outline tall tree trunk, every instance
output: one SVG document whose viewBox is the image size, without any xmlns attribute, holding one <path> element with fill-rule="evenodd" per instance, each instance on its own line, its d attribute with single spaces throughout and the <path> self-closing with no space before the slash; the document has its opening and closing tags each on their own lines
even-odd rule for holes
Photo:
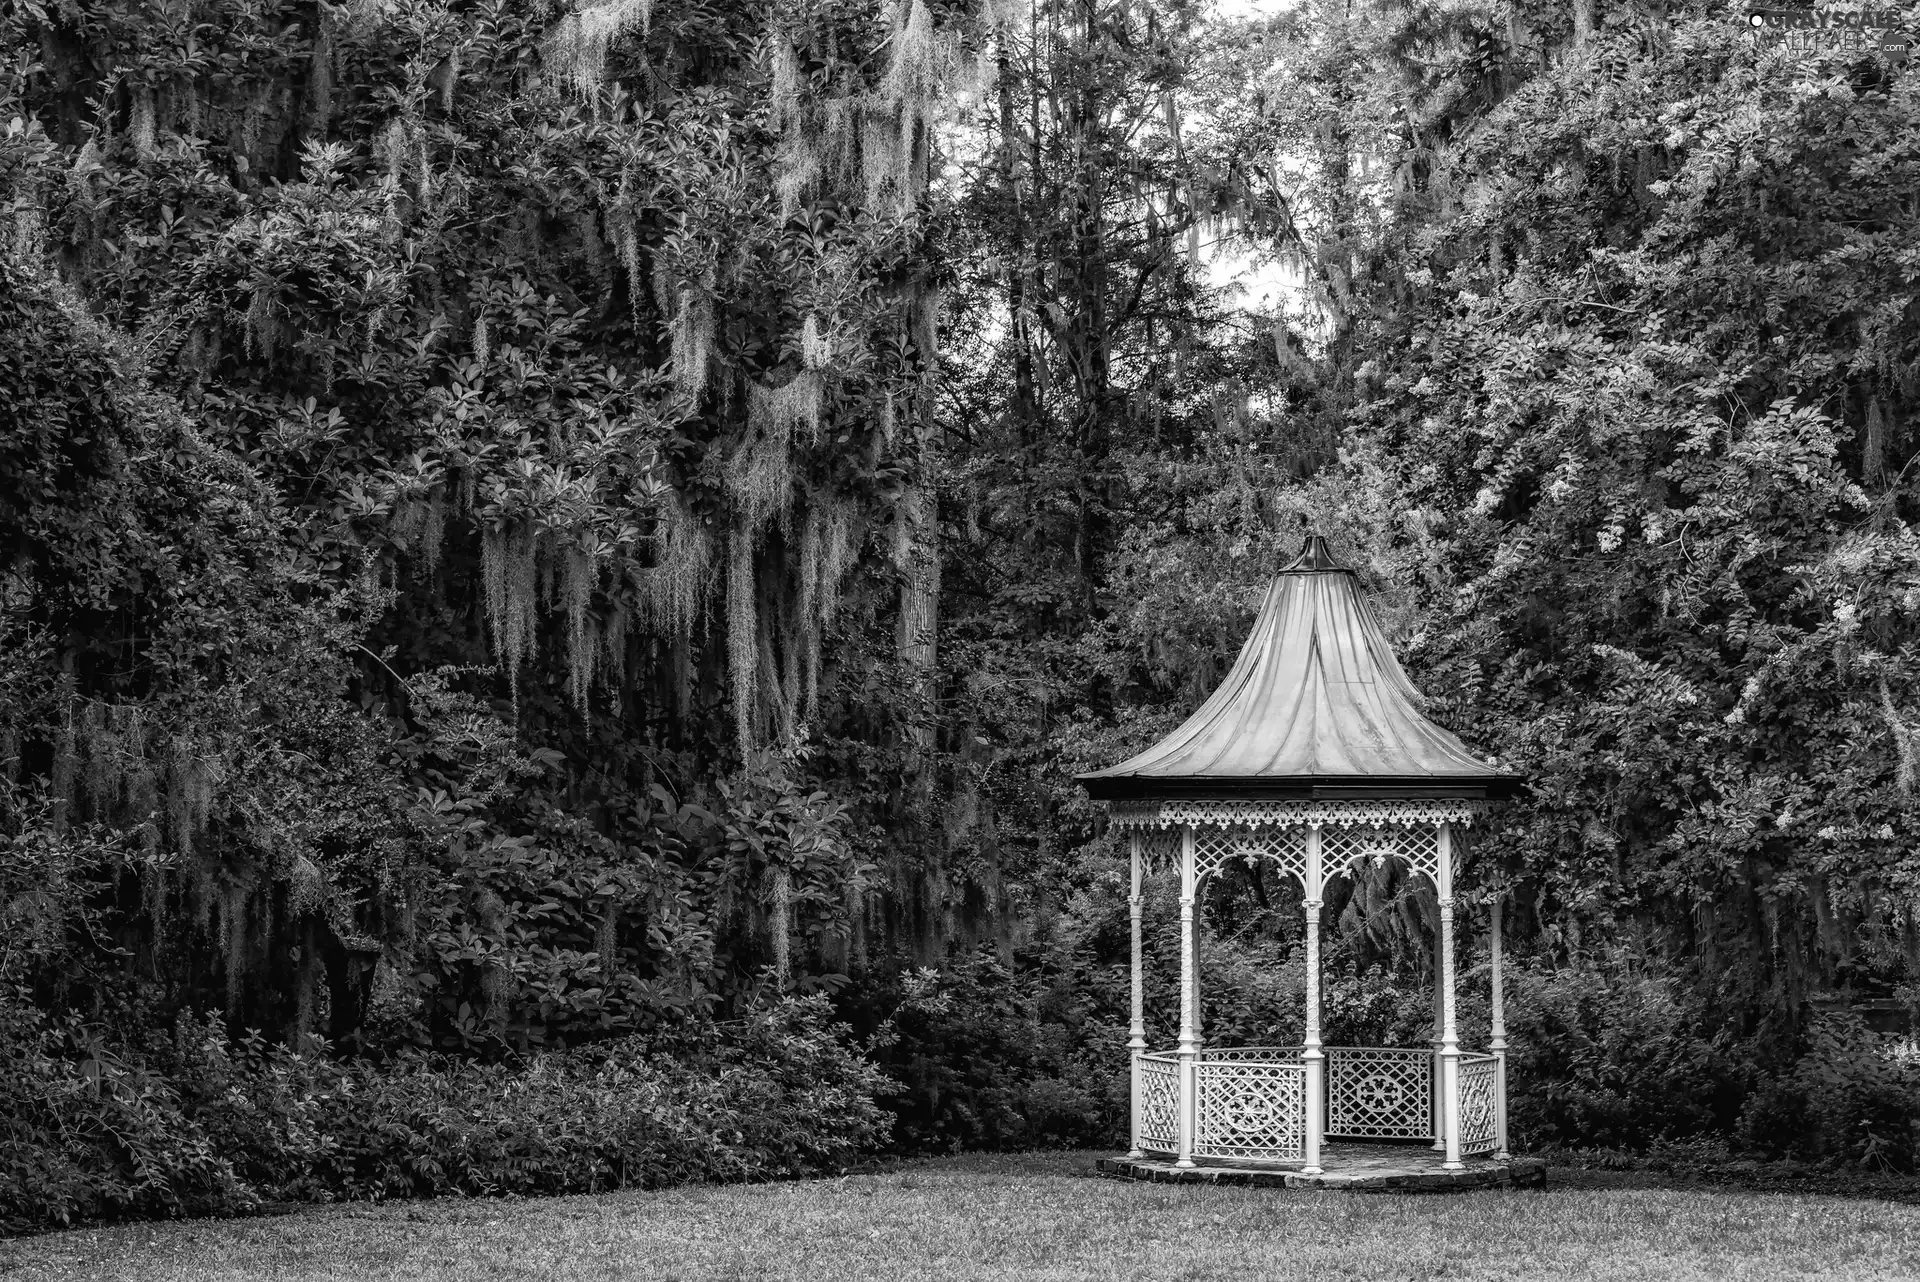
<svg viewBox="0 0 1920 1282">
<path fill-rule="evenodd" d="M 1008 244 L 1012 247 L 1012 260 L 1006 264 L 1014 375 L 1014 410 L 1023 446 L 1030 446 L 1038 433 L 1039 407 L 1035 376 L 1032 335 L 1028 317 L 1031 268 L 1027 248 L 1031 240 L 1027 217 L 1027 200 L 1019 158 L 1019 122 L 1014 99 L 1014 70 L 1004 39 L 998 57 L 998 86 L 1002 139 L 999 160 L 1001 187 L 1012 204 L 1013 214 Z M 1035 158 L 1030 156 L 1025 180 L 1037 182 L 1038 170 Z"/>
<path fill-rule="evenodd" d="M 934 739 L 931 718 L 937 695 L 938 669 L 937 630 L 941 566 L 936 489 L 937 445 L 924 391 L 916 401 L 917 434 L 919 439 L 919 474 L 903 496 L 900 509 L 897 552 L 899 568 L 904 572 L 897 625 L 896 648 L 897 658 L 911 675 L 925 715 L 915 726 L 916 755 L 932 749 Z M 923 334 L 932 334 L 938 318 L 927 313 L 919 326 Z M 920 309 L 937 309 L 937 301 L 928 296 L 919 302 Z"/>
<path fill-rule="evenodd" d="M 1075 555 L 1084 612 L 1090 616 L 1094 607 L 1096 551 L 1102 532 L 1103 518 L 1096 481 L 1105 470 L 1107 447 L 1106 419 L 1111 397 L 1107 297 L 1108 278 L 1104 218 L 1105 187 L 1099 134 L 1105 114 L 1104 77 L 1090 76 L 1073 101 L 1071 125 L 1075 167 L 1074 291 L 1069 354 L 1079 407 L 1074 436 L 1081 469 L 1076 507 Z M 1081 43 L 1089 50 L 1098 46 L 1100 35 L 1095 14 L 1088 10 Z"/>
<path fill-rule="evenodd" d="M 911 318 L 926 372 L 912 409 L 918 452 L 917 476 L 901 498 L 897 520 L 895 557 L 902 574 L 896 636 L 896 657 L 913 692 L 901 801 L 903 825 L 922 856 L 897 868 L 891 891 L 907 914 L 915 958 L 921 964 L 935 964 L 945 952 L 947 918 L 945 875 L 946 835 L 935 806 L 935 760 L 939 683 L 937 636 L 941 563 L 936 489 L 937 445 L 929 400 L 936 357 L 937 297 L 922 288 L 915 297 Z"/>
</svg>

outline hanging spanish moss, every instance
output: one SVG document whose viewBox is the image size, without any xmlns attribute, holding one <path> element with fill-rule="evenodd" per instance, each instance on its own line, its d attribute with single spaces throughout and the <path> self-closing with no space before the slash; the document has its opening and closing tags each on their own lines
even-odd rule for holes
<svg viewBox="0 0 1920 1282">
<path fill-rule="evenodd" d="M 801 98 L 802 68 L 795 46 L 787 36 L 776 28 L 769 28 L 767 40 L 768 63 L 770 76 L 769 99 L 769 126 L 777 131 L 797 128 L 801 121 Z"/>
<path fill-rule="evenodd" d="M 615 40 L 632 31 L 648 32 L 653 0 L 602 0 L 584 5 L 558 21 L 547 37 L 546 64 L 556 69 L 565 83 L 581 98 L 593 97 L 605 85 L 608 56 Z"/>
<path fill-rule="evenodd" d="M 589 208 L 576 211 L 570 220 L 574 235 L 578 242 L 590 276 L 602 294 L 611 298 L 614 292 L 614 259 L 609 255 L 607 242 L 600 233 L 601 221 L 595 210 Z M 613 233 L 617 242 L 619 233 Z M 632 283 L 638 285 L 636 278 Z M 637 245 L 634 251 L 637 256 Z"/>
<path fill-rule="evenodd" d="M 586 709 L 599 646 L 598 639 L 590 625 L 588 608 L 599 577 L 599 567 L 595 559 L 576 545 L 566 548 L 557 568 L 559 594 L 566 619 L 569 645 L 568 685 L 574 703 L 582 712 Z"/>
<path fill-rule="evenodd" d="M 1903 796 L 1912 796 L 1916 777 L 1916 756 L 1913 740 L 1915 733 L 1900 716 L 1895 706 L 1886 680 L 1883 676 L 1878 682 L 1878 691 L 1883 715 L 1892 736 L 1898 761 L 1896 776 L 1896 785 Z"/>
<path fill-rule="evenodd" d="M 755 715 L 757 694 L 758 626 L 756 603 L 755 540 L 752 533 L 736 525 L 730 533 L 726 604 L 727 645 L 738 745 L 743 761 L 758 744 Z"/>
<path fill-rule="evenodd" d="M 508 529 L 488 525 L 482 536 L 482 579 L 487 617 L 495 651 L 505 669 L 510 686 L 517 684 L 517 673 L 529 651 L 537 626 L 536 548 L 533 534 L 527 523 L 521 520 Z"/>
<path fill-rule="evenodd" d="M 889 189 L 893 192 L 893 205 L 903 209 L 911 202 L 907 180 L 907 155 L 901 147 L 899 127 L 896 120 L 884 115 L 868 115 L 862 125 L 860 152 L 867 204 L 874 209 L 884 208 Z"/>
<path fill-rule="evenodd" d="M 807 371 L 781 386 L 770 389 L 756 383 L 749 385 L 746 432 L 728 460 L 725 475 L 727 490 L 749 533 L 758 534 L 772 518 L 787 525 L 793 496 L 791 439 L 795 425 L 806 424 L 814 440 L 818 437 L 822 395 L 820 375 Z"/>
<path fill-rule="evenodd" d="M 684 394 L 696 402 L 706 385 L 711 354 L 715 320 L 710 273 L 705 287 L 682 285 L 678 292 L 671 323 L 671 359 L 676 384 Z"/>
<path fill-rule="evenodd" d="M 743 440 L 729 459 L 725 475 L 727 489 L 746 528 L 757 535 L 774 518 L 784 527 L 791 509 L 792 485 L 791 451 L 785 441 L 766 433 L 755 433 Z"/>
<path fill-rule="evenodd" d="M 811 497 L 807 520 L 802 526 L 800 542 L 800 595 L 802 616 L 830 626 L 838 611 L 840 586 L 853 565 L 857 551 L 853 538 L 853 518 L 851 504 L 835 495 L 823 492 Z"/>
<path fill-rule="evenodd" d="M 605 223 L 606 233 L 627 276 L 630 309 L 636 326 L 643 324 L 646 296 L 645 284 L 648 275 L 643 267 L 640 232 L 635 224 L 628 191 L 623 181 L 621 192 Z M 656 259 L 655 294 L 659 298 L 660 288 L 657 274 L 663 265 Z"/>
<path fill-rule="evenodd" d="M 832 166 L 842 182 L 853 182 L 859 177 L 861 124 L 864 117 L 863 98 L 846 96 L 825 99 L 820 102 L 821 147 L 824 160 Z"/>
<path fill-rule="evenodd" d="M 417 547 L 426 515 L 426 504 L 424 500 L 411 497 L 397 497 L 387 519 L 386 535 L 396 548 L 411 550 Z"/>
<path fill-rule="evenodd" d="M 806 195 L 817 183 L 824 169 L 819 144 L 811 135 L 795 131 L 782 141 L 776 156 L 774 187 L 779 198 L 782 220 L 791 218 L 798 212 Z"/>
<path fill-rule="evenodd" d="M 825 411 L 826 383 L 823 371 L 806 368 L 778 387 L 766 387 L 757 383 L 749 385 L 748 424 L 751 432 L 785 444 L 791 441 L 795 427 L 805 427 L 810 442 L 818 443 Z"/>
<path fill-rule="evenodd" d="M 841 585 L 856 559 L 857 551 L 853 536 L 854 522 L 850 503 L 824 492 L 813 495 L 799 537 L 799 580 L 798 605 L 801 658 L 800 691 L 797 696 L 804 716 L 817 709 L 821 641 L 837 615 Z"/>
<path fill-rule="evenodd" d="M 387 171 L 387 182 L 397 190 L 403 186 L 405 167 L 410 151 L 407 123 L 402 118 L 395 116 L 387 125 L 374 144 L 373 151 L 374 157 Z"/>
<path fill-rule="evenodd" d="M 809 312 L 803 321 L 800 348 L 803 365 L 809 370 L 824 370 L 832 364 L 835 346 L 833 335 L 814 312 Z M 817 432 L 817 410 L 814 424 Z"/>
<path fill-rule="evenodd" d="M 884 96 L 897 103 L 926 103 L 938 91 L 943 57 L 942 36 L 937 33 L 926 0 L 895 0 L 893 26 L 892 53 L 883 84 Z"/>
<path fill-rule="evenodd" d="M 176 734 L 173 741 L 168 772 L 167 794 L 168 834 L 177 850 L 184 856 L 193 855 L 197 838 L 204 830 L 212 810 L 215 769 L 212 764 L 194 751 L 194 747 L 185 736 Z"/>
<path fill-rule="evenodd" d="M 415 172 L 415 198 L 421 209 L 431 209 L 433 204 L 433 178 L 427 146 L 427 132 L 423 129 L 416 129 L 413 136 Z"/>
<path fill-rule="evenodd" d="M 658 550 L 653 567 L 641 571 L 641 625 L 658 635 L 681 640 L 691 635 L 702 611 L 713 576 L 714 549 L 707 528 L 678 491 L 669 491 L 659 503 L 659 523 L 655 538 Z"/>
<path fill-rule="evenodd" d="M 999 28 L 1015 24 L 1027 16 L 1029 12 L 1028 5 L 1031 0 L 982 0 L 981 13 L 990 27 Z"/>
<path fill-rule="evenodd" d="M 924 188 L 926 156 L 938 105 L 949 86 L 960 78 L 962 48 L 957 32 L 937 29 L 926 0 L 897 0 L 894 10 L 891 59 L 880 91 L 886 110 L 868 117 L 862 135 L 862 160 L 869 202 L 877 207 L 886 188 L 892 185 L 895 208 L 903 214 L 910 209 Z"/>
</svg>

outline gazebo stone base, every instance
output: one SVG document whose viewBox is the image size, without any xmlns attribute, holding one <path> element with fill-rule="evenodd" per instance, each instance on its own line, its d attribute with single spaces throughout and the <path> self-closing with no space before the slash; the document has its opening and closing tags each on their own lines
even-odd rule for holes
<svg viewBox="0 0 1920 1282">
<path fill-rule="evenodd" d="M 1169 1158 L 1101 1158 L 1096 1165 L 1100 1175 L 1142 1181 L 1248 1187 L 1330 1188 L 1357 1191 L 1460 1191 L 1497 1187 L 1545 1187 L 1545 1163 L 1536 1159 L 1468 1158 L 1462 1171 L 1441 1170 L 1442 1156 L 1426 1148 L 1393 1145 L 1331 1144 L 1322 1153 L 1322 1174 L 1306 1175 L 1293 1165 L 1242 1165 L 1214 1164 L 1178 1169 Z"/>
</svg>

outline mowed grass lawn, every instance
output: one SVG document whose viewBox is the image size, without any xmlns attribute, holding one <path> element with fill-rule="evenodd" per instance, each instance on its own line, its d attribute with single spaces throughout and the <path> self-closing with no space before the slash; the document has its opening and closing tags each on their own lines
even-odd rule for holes
<svg viewBox="0 0 1920 1282">
<path fill-rule="evenodd" d="M 886 1280 L 1213 1279 L 1501 1279 L 1907 1279 L 1920 1278 L 1920 1207 L 1867 1199 L 1676 1188 L 1579 1188 L 1412 1195 L 1140 1185 L 1090 1177 L 1092 1154 L 940 1159 L 881 1174 L 777 1185 L 713 1187 L 519 1201 L 471 1201 L 322 1207 L 278 1217 L 133 1225 L 55 1234 L 0 1244 L 0 1272 L 9 1278 L 113 1280 L 258 1279 L 276 1282 L 474 1279 Z"/>
</svg>

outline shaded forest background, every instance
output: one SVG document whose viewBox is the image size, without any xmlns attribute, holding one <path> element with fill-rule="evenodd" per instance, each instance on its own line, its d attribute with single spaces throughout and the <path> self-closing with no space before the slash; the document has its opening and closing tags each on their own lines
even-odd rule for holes
<svg viewBox="0 0 1920 1282">
<path fill-rule="evenodd" d="M 1114 1141 L 1124 1123 L 1125 859 L 1070 776 L 1135 751 L 1182 720 L 1230 664 L 1265 581 L 1315 528 L 1360 572 L 1435 717 L 1533 782 L 1472 847 L 1473 922 L 1496 893 L 1508 902 L 1517 1143 L 1913 1168 L 1920 1081 L 1847 1007 L 1920 1005 L 1916 838 L 1920 141 L 1911 66 L 1839 40 L 1795 54 L 1724 4 L 1311 1 L 1253 18 L 1182 0 L 327 0 L 0 1 L 0 1208 L 10 1231 L 98 1216 L 239 1210 L 269 1199 L 549 1190 L 829 1171 L 871 1152 Z M 1425 1042 L 1431 904 L 1389 870 L 1329 905 L 1329 1040 Z M 1202 953 L 1208 1037 L 1271 1044 L 1298 1036 L 1300 909 L 1270 881 L 1239 873 L 1211 888 Z M 1172 889 L 1149 894 L 1151 1037 L 1175 1019 Z M 1227 250 L 1298 283 L 1255 305 L 1216 268 Z M 1460 959 L 1482 991 L 1483 926 Z"/>
</svg>

